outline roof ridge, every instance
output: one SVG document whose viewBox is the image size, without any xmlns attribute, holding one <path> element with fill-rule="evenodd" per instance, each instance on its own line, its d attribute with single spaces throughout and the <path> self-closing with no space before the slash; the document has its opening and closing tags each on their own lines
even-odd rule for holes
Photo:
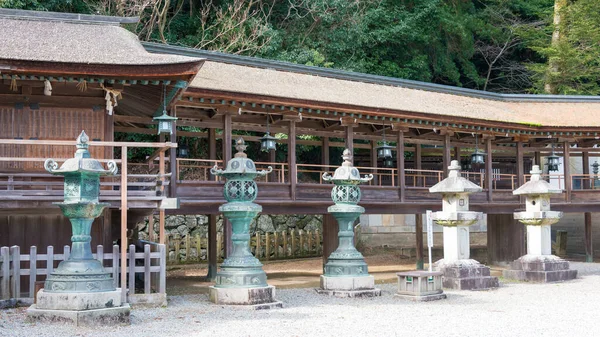
<svg viewBox="0 0 600 337">
<path fill-rule="evenodd" d="M 13 9 L 0 8 L 0 18 L 20 20 L 41 21 L 57 21 L 82 24 L 90 24 L 119 25 L 139 22 L 139 17 L 123 17 L 87 14 L 65 13 L 58 12 L 40 11 Z"/>
<path fill-rule="evenodd" d="M 439 84 L 361 73 L 335 69 L 310 66 L 275 60 L 230 54 L 214 51 L 203 50 L 186 47 L 150 42 L 141 42 L 145 49 L 152 53 L 175 54 L 185 56 L 205 58 L 210 61 L 253 67 L 271 69 L 288 72 L 294 72 L 298 73 L 373 84 L 386 85 L 462 96 L 507 102 L 572 103 L 600 102 L 600 96 L 528 94 L 505 94 Z"/>
</svg>

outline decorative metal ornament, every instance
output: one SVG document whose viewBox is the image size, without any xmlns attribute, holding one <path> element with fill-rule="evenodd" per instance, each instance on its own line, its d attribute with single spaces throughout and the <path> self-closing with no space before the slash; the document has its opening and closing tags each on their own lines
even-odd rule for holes
<svg viewBox="0 0 600 337">
<path fill-rule="evenodd" d="M 484 164 L 485 162 L 485 157 L 486 153 L 482 151 L 479 150 L 478 145 L 478 135 L 475 135 L 476 145 L 475 151 L 471 154 L 471 164 Z"/>
<path fill-rule="evenodd" d="M 104 170 L 100 162 L 91 158 L 88 149 L 88 137 L 83 131 L 77 139 L 77 150 L 73 158 L 66 160 L 61 167 L 52 159 L 47 159 L 44 164 L 45 169 L 53 174 L 64 176 L 64 202 L 55 204 L 59 206 L 64 214 L 71 221 L 73 234 L 71 238 L 72 244 L 71 253 L 68 260 L 61 262 L 56 270 L 46 278 L 45 287 L 45 292 L 98 292 L 115 290 L 111 275 L 103 269 L 102 263 L 93 258 L 90 245 L 91 237 L 91 227 L 93 222 L 109 204 L 99 202 L 99 176 L 104 175 L 115 175 L 118 167 L 114 161 L 107 162 L 108 170 Z"/>
<path fill-rule="evenodd" d="M 592 170 L 593 174 L 597 175 L 599 173 L 599 169 L 600 165 L 596 160 L 591 166 L 592 166 Z"/>
<path fill-rule="evenodd" d="M 263 210 L 260 205 L 253 203 L 257 196 L 258 190 L 254 179 L 266 175 L 272 171 L 271 166 L 266 170 L 257 171 L 254 163 L 244 152 L 247 148 L 243 139 L 239 138 L 236 142 L 237 154 L 228 162 L 225 170 L 219 169 L 216 165 L 211 170 L 211 174 L 227 178 L 224 190 L 224 197 L 228 202 L 220 206 L 219 210 L 232 224 L 232 253 L 222 264 L 220 270 L 217 274 L 215 287 L 219 288 L 236 287 L 248 288 L 257 287 L 267 287 L 266 275 L 262 268 L 262 264 L 252 255 L 249 249 L 250 238 L 249 229 L 250 222 Z"/>
<path fill-rule="evenodd" d="M 153 118 L 153 120 L 158 122 L 158 134 L 166 133 L 170 135 L 173 133 L 173 129 L 174 123 L 178 118 L 169 116 L 166 110 L 166 84 L 163 88 L 163 108 L 162 115 Z"/>
<path fill-rule="evenodd" d="M 263 137 L 259 139 L 261 143 L 261 151 L 266 152 L 268 152 L 272 150 L 276 150 L 276 138 L 270 135 L 269 128 L 269 117 L 267 114 L 267 130 L 264 136 Z"/>
<path fill-rule="evenodd" d="M 372 173 L 361 178 L 357 168 L 353 167 L 352 162 L 352 153 L 347 149 L 345 149 L 342 156 L 344 161 L 341 166 L 337 168 L 333 176 L 327 173 L 322 176 L 324 181 L 330 181 L 334 183 L 331 195 L 335 205 L 328 207 L 328 212 L 334 216 L 338 222 L 339 226 L 338 241 L 338 247 L 328 258 L 325 268 L 324 276 L 364 276 L 368 275 L 367 265 L 361 253 L 354 247 L 354 223 L 359 216 L 364 212 L 364 208 L 357 205 L 361 197 L 361 192 L 358 185 L 369 181 L 373 179 Z"/>
</svg>

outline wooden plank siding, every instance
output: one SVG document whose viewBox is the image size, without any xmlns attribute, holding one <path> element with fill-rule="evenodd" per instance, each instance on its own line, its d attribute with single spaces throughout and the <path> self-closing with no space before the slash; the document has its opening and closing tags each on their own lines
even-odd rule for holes
<svg viewBox="0 0 600 337">
<path fill-rule="evenodd" d="M 0 139 L 9 139 L 18 138 L 27 139 L 36 138 L 40 140 L 75 140 L 83 129 L 91 140 L 105 140 L 105 116 L 104 109 L 97 111 L 91 109 L 57 108 L 42 108 L 38 110 L 33 110 L 28 107 L 20 109 L 5 106 L 0 108 Z M 6 145 L 0 145 L 0 157 L 31 158 L 69 158 L 73 156 L 74 150 L 73 146 L 51 145 Z M 0 169 L 36 171 L 43 170 L 43 164 L 39 162 L 0 162 Z M 90 147 L 90 154 L 97 159 L 105 159 L 107 154 L 102 147 Z"/>
</svg>

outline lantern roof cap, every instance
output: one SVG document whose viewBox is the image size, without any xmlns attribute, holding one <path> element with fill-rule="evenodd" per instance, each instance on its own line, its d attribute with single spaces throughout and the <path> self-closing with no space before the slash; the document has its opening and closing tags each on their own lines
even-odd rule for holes
<svg viewBox="0 0 600 337">
<path fill-rule="evenodd" d="M 257 171 L 254 161 L 248 157 L 245 151 L 247 147 L 242 137 L 241 137 L 236 140 L 235 147 L 237 151 L 232 159 L 228 161 L 227 165 L 225 170 L 218 168 L 216 164 L 211 170 L 211 174 L 219 176 L 224 176 L 228 179 L 234 177 L 242 178 L 244 176 L 251 178 L 259 176 L 263 176 L 273 171 L 271 166 L 266 170 Z"/>
<path fill-rule="evenodd" d="M 77 148 L 73 158 L 67 159 L 58 169 L 58 164 L 52 159 L 47 159 L 44 164 L 45 169 L 50 173 L 62 175 L 72 173 L 94 173 L 100 175 L 115 175 L 118 169 L 115 161 L 109 161 L 107 164 L 109 170 L 105 170 L 99 161 L 91 157 L 88 150 L 89 146 L 89 138 L 83 130 L 77 138 L 76 148 Z"/>
<path fill-rule="evenodd" d="M 433 186 L 429 189 L 430 193 L 466 193 L 481 192 L 482 188 L 465 178 L 460 176 L 460 172 L 461 168 L 457 160 L 452 160 L 451 164 L 448 168 L 449 170 L 448 177 Z"/>
<path fill-rule="evenodd" d="M 557 189 L 553 187 L 546 181 L 541 178 L 542 171 L 538 165 L 533 165 L 531 172 L 530 170 L 531 176 L 530 181 L 527 182 L 514 191 L 513 190 L 513 195 L 533 195 L 548 194 L 561 193 L 564 191 L 561 189 Z"/>
<path fill-rule="evenodd" d="M 322 176 L 324 181 L 342 182 L 346 182 L 357 185 L 358 184 L 369 181 L 373 179 L 373 174 L 368 174 L 361 178 L 360 175 L 359 170 L 353 166 L 352 161 L 353 155 L 349 149 L 345 149 L 342 155 L 343 161 L 340 167 L 336 169 L 333 176 L 326 172 Z"/>
</svg>

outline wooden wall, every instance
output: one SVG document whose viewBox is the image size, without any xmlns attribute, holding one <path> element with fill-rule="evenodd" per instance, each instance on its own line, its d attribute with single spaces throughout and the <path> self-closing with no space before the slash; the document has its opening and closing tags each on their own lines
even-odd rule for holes
<svg viewBox="0 0 600 337">
<path fill-rule="evenodd" d="M 84 129 L 91 140 L 105 140 L 105 125 L 106 115 L 103 110 L 95 111 L 91 109 L 58 108 L 41 108 L 37 110 L 33 110 L 28 107 L 17 109 L 13 107 L 0 107 L 0 139 L 13 139 L 18 137 L 24 139 L 36 138 L 40 140 L 74 140 Z M 15 145 L 0 145 L 0 157 L 54 158 L 71 158 L 75 150 L 74 146 L 66 146 L 38 145 L 33 146 Z M 43 163 L 25 162 L 0 162 L 0 169 L 19 170 L 43 170 Z M 104 159 L 106 154 L 102 148 L 92 146 L 90 150 L 93 157 L 99 159 Z"/>
<path fill-rule="evenodd" d="M 20 245 L 22 255 L 28 252 L 30 246 L 38 246 L 38 253 L 45 253 L 47 246 L 51 245 L 55 247 L 55 253 L 62 253 L 64 245 L 70 245 L 71 231 L 71 224 L 67 218 L 58 214 L 53 215 L 18 215 L 0 216 L 0 246 L 5 246 Z M 92 250 L 95 251 L 97 245 L 104 245 L 106 253 L 111 251 L 112 245 L 110 214 L 110 210 L 105 210 L 104 215 L 96 219 L 92 226 Z"/>
</svg>

